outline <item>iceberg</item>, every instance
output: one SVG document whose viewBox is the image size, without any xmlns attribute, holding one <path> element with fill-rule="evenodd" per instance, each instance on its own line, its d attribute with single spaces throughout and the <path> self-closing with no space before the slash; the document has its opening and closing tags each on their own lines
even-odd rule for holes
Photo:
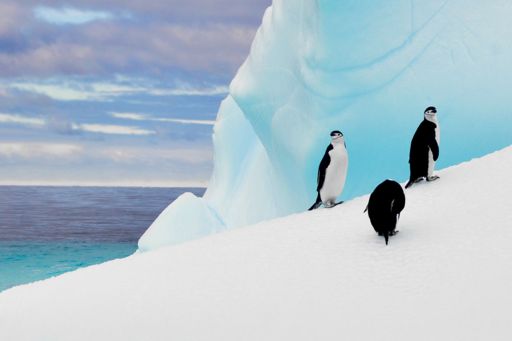
<svg viewBox="0 0 512 341">
<path fill-rule="evenodd" d="M 196 199 L 208 214 L 201 214 L 202 224 L 195 220 L 189 235 L 183 233 L 196 210 L 180 201 L 170 206 L 151 226 L 139 242 L 140 250 L 150 250 L 164 244 L 174 244 L 216 231 L 238 227 L 306 210 L 315 199 L 317 166 L 329 141 L 329 131 L 340 130 L 344 133 L 350 160 L 347 181 L 340 199 L 345 200 L 367 193 L 385 177 L 404 181 L 408 176 L 408 153 L 410 140 L 422 117 L 424 108 L 434 104 L 438 109 L 442 138 L 438 167 L 442 168 L 490 153 L 512 143 L 512 118 L 509 101 L 512 84 L 512 43 L 509 19 L 512 15 L 512 4 L 505 0 L 483 2 L 476 0 L 430 0 L 350 1 L 328 0 L 275 0 L 266 11 L 247 58 L 230 85 L 230 93 L 220 106 L 214 133 L 214 171 L 205 195 Z M 165 230 L 165 243 L 157 242 Z M 174 214 L 181 219 L 167 219 Z"/>
</svg>

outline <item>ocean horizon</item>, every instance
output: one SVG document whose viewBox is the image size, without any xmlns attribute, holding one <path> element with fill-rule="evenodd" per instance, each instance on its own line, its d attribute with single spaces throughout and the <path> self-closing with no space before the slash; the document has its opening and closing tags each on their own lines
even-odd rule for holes
<svg viewBox="0 0 512 341">
<path fill-rule="evenodd" d="M 131 255 L 136 251 L 138 239 L 162 211 L 182 193 L 191 192 L 201 197 L 206 188 L 127 187 L 30 185 L 0 185 L 0 291 L 19 285 L 48 278 L 83 267 Z"/>
</svg>

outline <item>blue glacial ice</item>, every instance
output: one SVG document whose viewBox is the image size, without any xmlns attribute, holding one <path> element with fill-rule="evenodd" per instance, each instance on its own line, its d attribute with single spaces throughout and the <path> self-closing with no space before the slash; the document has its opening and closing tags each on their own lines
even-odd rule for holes
<svg viewBox="0 0 512 341">
<path fill-rule="evenodd" d="M 151 226 L 139 242 L 140 250 L 150 250 L 162 245 L 178 243 L 214 232 L 306 210 L 315 199 L 317 166 L 329 141 L 329 132 L 336 129 L 344 132 L 350 159 L 347 181 L 340 199 L 346 200 L 368 192 L 385 177 L 403 181 L 408 177 L 408 153 L 410 140 L 427 106 L 436 105 L 441 128 L 441 153 L 436 167 L 442 168 L 480 156 L 512 144 L 512 27 L 509 22 L 512 12 L 512 2 L 505 0 L 393 0 L 383 1 L 365 0 L 351 1 L 329 0 L 275 0 L 265 13 L 248 57 L 231 83 L 230 93 L 221 105 L 214 131 L 214 171 L 204 198 L 187 198 L 170 205 Z"/>
</svg>

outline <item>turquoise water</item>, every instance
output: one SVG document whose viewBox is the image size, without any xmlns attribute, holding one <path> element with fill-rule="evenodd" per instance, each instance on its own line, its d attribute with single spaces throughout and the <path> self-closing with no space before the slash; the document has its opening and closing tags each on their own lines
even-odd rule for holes
<svg viewBox="0 0 512 341">
<path fill-rule="evenodd" d="M 27 283 L 59 275 L 66 272 L 74 270 L 78 268 L 100 263 L 117 258 L 126 257 L 133 253 L 136 249 L 136 244 L 132 243 L 88 243 L 72 242 L 68 243 L 56 242 L 8 242 L 2 241 L 0 245 L 0 291 L 20 284 Z"/>
<path fill-rule="evenodd" d="M 189 191 L 201 196 L 205 189 L 161 188 L 111 188 L 89 187 L 32 187 L 0 186 L 0 291 L 18 285 L 48 278 L 83 267 L 130 255 L 136 251 L 139 238 L 163 209 L 185 191 Z"/>
</svg>

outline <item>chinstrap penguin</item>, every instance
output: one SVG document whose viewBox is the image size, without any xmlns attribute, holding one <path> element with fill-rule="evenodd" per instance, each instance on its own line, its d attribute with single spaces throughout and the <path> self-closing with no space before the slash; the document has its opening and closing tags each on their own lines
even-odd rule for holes
<svg viewBox="0 0 512 341">
<path fill-rule="evenodd" d="M 424 119 L 418 127 L 412 139 L 409 158 L 410 170 L 410 176 L 409 181 L 404 188 L 410 187 L 414 183 L 418 182 L 426 178 L 427 181 L 432 181 L 438 179 L 439 177 L 433 174 L 435 163 L 439 155 L 439 145 L 440 133 L 439 124 L 437 120 L 437 112 L 436 108 L 431 106 L 425 109 L 424 114 Z"/>
<path fill-rule="evenodd" d="M 379 236 L 384 236 L 386 245 L 388 244 L 389 236 L 393 236 L 397 231 L 395 231 L 396 226 L 401 212 L 405 206 L 405 195 L 403 189 L 396 181 L 390 180 L 385 180 L 374 189 L 370 196 L 368 204 L 364 212 L 368 211 L 368 216 L 373 227 Z"/>
<path fill-rule="evenodd" d="M 311 210 L 315 209 L 323 205 L 328 208 L 333 207 L 343 202 L 336 203 L 336 198 L 342 193 L 346 178 L 348 165 L 348 155 L 343 134 L 339 131 L 331 131 L 331 143 L 327 148 L 318 168 L 317 185 L 317 197 L 316 202 L 308 209 Z"/>
</svg>

